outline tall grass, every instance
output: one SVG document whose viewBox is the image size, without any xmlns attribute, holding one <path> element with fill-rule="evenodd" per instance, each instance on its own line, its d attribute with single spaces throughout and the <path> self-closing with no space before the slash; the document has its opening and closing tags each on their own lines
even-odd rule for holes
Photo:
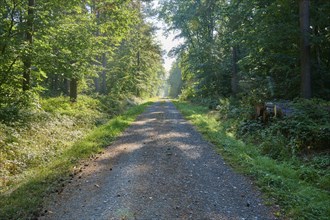
<svg viewBox="0 0 330 220">
<path fill-rule="evenodd" d="M 45 165 L 51 160 L 59 155 L 76 141 L 83 137 L 87 133 L 94 128 L 98 121 L 108 119 L 107 115 L 98 110 L 99 101 L 83 95 L 77 103 L 70 103 L 69 98 L 61 97 L 40 100 L 40 108 L 34 109 L 29 109 L 21 110 L 20 120 L 5 124 L 0 122 L 0 162 L 1 166 L 0 173 L 0 192 L 4 192 L 16 185 L 24 178 L 26 171 L 32 168 Z"/>
<path fill-rule="evenodd" d="M 175 102 L 176 106 L 184 115 L 187 119 L 191 121 L 204 136 L 208 140 L 216 145 L 219 152 L 229 163 L 239 171 L 248 175 L 256 181 L 259 186 L 265 193 L 268 199 L 267 203 L 272 204 L 274 200 L 280 206 L 282 211 L 273 214 L 283 218 L 300 219 L 329 219 L 330 213 L 330 197 L 329 193 L 330 179 L 330 175 L 329 170 L 319 167 L 320 161 L 315 160 L 314 162 L 305 163 L 296 158 L 291 158 L 287 160 L 276 160 L 264 154 L 259 147 L 245 142 L 236 138 L 234 133 L 227 132 L 228 125 L 225 119 L 219 119 L 218 114 L 210 114 L 207 108 L 183 102 Z M 329 158 L 319 158 L 319 160 L 329 160 Z"/>
</svg>

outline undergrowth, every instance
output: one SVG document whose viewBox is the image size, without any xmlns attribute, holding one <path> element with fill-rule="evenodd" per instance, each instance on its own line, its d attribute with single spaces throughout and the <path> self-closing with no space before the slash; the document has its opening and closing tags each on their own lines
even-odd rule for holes
<svg viewBox="0 0 330 220">
<path fill-rule="evenodd" d="M 0 123 L 0 162 L 1 166 L 0 173 L 0 192 L 4 192 L 14 185 L 17 185 L 24 177 L 26 170 L 46 164 L 55 157 L 59 155 L 76 141 L 81 138 L 96 125 L 97 121 L 108 119 L 107 115 L 98 110 L 99 101 L 83 95 L 77 103 L 71 103 L 68 98 L 63 97 L 42 99 L 39 108 L 21 110 L 23 115 L 18 120 L 7 123 Z"/>
<path fill-rule="evenodd" d="M 129 125 L 135 118 L 139 114 L 143 111 L 147 104 L 133 107 L 123 114 L 115 117 L 109 112 L 106 114 L 99 100 L 88 97 L 81 96 L 77 103 L 70 103 L 68 99 L 63 97 L 46 99 L 40 101 L 41 108 L 32 112 L 21 121 L 0 124 L 0 208 L 0 219 L 27 219 L 34 218 L 39 215 L 41 204 L 46 196 L 60 186 L 59 179 L 65 179 L 71 173 L 74 166 L 81 160 L 99 152 L 105 147 Z M 115 114 L 119 114 L 119 109 Z"/>
<path fill-rule="evenodd" d="M 197 128 L 207 139 L 216 145 L 221 155 L 239 171 L 251 176 L 265 193 L 268 198 L 266 202 L 273 206 L 273 200 L 280 206 L 282 211 L 274 213 L 274 215 L 282 218 L 299 219 L 327 219 L 330 215 L 330 199 L 329 190 L 330 182 L 329 161 L 329 156 L 325 154 L 315 154 L 307 160 L 304 157 L 297 155 L 293 157 L 275 158 L 271 151 L 266 151 L 261 145 L 270 140 L 260 140 L 257 143 L 255 139 L 248 140 L 239 138 L 236 133 L 240 124 L 236 124 L 231 117 L 219 116 L 218 112 L 211 114 L 207 108 L 182 102 L 174 102 L 178 108 Z M 275 134 L 273 134 L 274 147 L 281 142 Z M 235 115 L 243 109 L 230 109 L 231 114 Z M 246 113 L 245 109 L 240 115 Z M 257 131 L 259 127 L 253 129 Z"/>
</svg>

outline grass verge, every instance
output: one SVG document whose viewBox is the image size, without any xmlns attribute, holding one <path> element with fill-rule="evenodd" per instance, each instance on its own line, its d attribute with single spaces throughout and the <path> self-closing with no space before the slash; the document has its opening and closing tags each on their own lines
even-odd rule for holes
<svg viewBox="0 0 330 220">
<path fill-rule="evenodd" d="M 81 140 L 75 143 L 62 152 L 61 156 L 55 158 L 45 165 L 41 167 L 37 167 L 29 170 L 24 179 L 17 187 L 10 192 L 7 192 L 0 195 L 0 219 L 34 219 L 39 215 L 41 206 L 45 198 L 49 193 L 54 192 L 60 187 L 61 182 L 60 180 L 67 179 L 74 170 L 74 166 L 78 164 L 83 159 L 89 158 L 93 155 L 102 151 L 107 146 L 126 128 L 134 121 L 137 116 L 143 112 L 146 107 L 151 102 L 133 107 L 121 115 L 110 120 L 105 124 L 95 129 Z"/>
<path fill-rule="evenodd" d="M 315 183 L 305 178 L 307 176 L 317 175 L 317 169 L 314 168 L 294 159 L 285 161 L 278 161 L 264 155 L 256 146 L 249 144 L 237 139 L 234 134 L 227 133 L 223 126 L 227 126 L 224 121 L 218 121 L 216 115 L 210 114 L 208 108 L 183 102 L 173 102 L 176 106 L 189 121 L 191 121 L 204 136 L 208 140 L 217 146 L 219 153 L 237 170 L 254 178 L 259 187 L 265 192 L 267 203 L 272 204 L 273 199 L 281 208 L 282 212 L 278 212 L 274 213 L 277 217 L 293 219 L 317 219 L 324 220 L 329 219 L 330 213 L 330 198 L 329 191 L 318 186 L 322 183 Z M 326 180 L 330 179 L 328 174 Z"/>
</svg>

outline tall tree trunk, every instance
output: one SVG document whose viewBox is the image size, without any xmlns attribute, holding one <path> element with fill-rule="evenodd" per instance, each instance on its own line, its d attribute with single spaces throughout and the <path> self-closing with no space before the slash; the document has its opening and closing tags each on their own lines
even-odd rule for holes
<svg viewBox="0 0 330 220">
<path fill-rule="evenodd" d="M 50 79 L 50 86 L 51 96 L 57 96 L 59 91 L 59 77 L 56 73 L 55 75 L 51 75 L 51 76 L 47 78 Z"/>
<path fill-rule="evenodd" d="M 97 26 L 97 31 L 96 29 L 95 36 L 97 37 L 100 35 L 99 31 L 100 19 L 100 13 L 97 7 L 95 0 L 93 0 L 92 3 L 92 12 L 95 13 Z M 100 74 L 99 72 L 95 78 L 94 76 L 94 81 L 95 91 L 96 93 L 100 93 L 101 89 L 100 84 Z M 95 59 L 99 61 L 100 59 L 98 55 Z M 99 64 L 97 61 L 95 65 L 99 65 Z"/>
<path fill-rule="evenodd" d="M 61 87 L 62 91 L 65 96 L 69 96 L 70 94 L 70 80 L 66 78 L 64 78 L 63 83 L 63 85 Z"/>
<path fill-rule="evenodd" d="M 310 0 L 300 0 L 299 5 L 300 19 L 301 41 L 301 95 L 302 97 L 307 99 L 311 98 L 312 94 L 311 89 L 311 71 L 310 50 L 310 30 Z"/>
<path fill-rule="evenodd" d="M 28 50 L 32 50 L 33 39 L 34 19 L 34 12 L 35 0 L 28 0 L 28 13 L 26 23 L 27 24 L 25 41 L 27 42 L 28 46 Z M 30 89 L 31 68 L 32 62 L 31 53 L 29 52 L 28 54 L 24 55 L 23 61 L 24 67 L 23 78 L 22 87 L 23 91 L 26 91 Z"/>
<path fill-rule="evenodd" d="M 101 73 L 101 90 L 102 94 L 106 94 L 107 89 L 106 86 L 106 71 L 105 69 L 107 64 L 107 60 L 106 53 L 103 53 L 102 58 L 102 65 L 103 69 Z"/>
<path fill-rule="evenodd" d="M 233 96 L 236 96 L 238 92 L 238 68 L 237 64 L 238 60 L 238 46 L 233 46 L 232 51 L 232 75 L 231 84 L 232 92 Z"/>
<path fill-rule="evenodd" d="M 75 78 L 71 78 L 70 83 L 70 100 L 71 102 L 75 102 L 77 101 L 77 97 L 78 93 L 77 95 L 78 89 L 77 90 L 78 86 L 78 80 Z"/>
<path fill-rule="evenodd" d="M 94 80 L 95 92 L 98 93 L 100 92 L 100 80 L 99 76 L 95 76 L 97 77 L 94 77 Z"/>
<path fill-rule="evenodd" d="M 320 44 L 316 44 L 315 47 L 316 55 L 316 59 L 318 72 L 320 72 L 321 68 L 321 49 Z M 315 25 L 314 30 L 314 34 L 317 38 L 320 37 L 320 28 L 318 24 L 317 23 L 314 25 L 312 24 L 314 27 Z M 319 2 L 319 0 L 315 0 L 314 2 L 314 6 L 316 11 L 316 14 L 320 14 L 319 5 L 320 7 Z"/>
</svg>

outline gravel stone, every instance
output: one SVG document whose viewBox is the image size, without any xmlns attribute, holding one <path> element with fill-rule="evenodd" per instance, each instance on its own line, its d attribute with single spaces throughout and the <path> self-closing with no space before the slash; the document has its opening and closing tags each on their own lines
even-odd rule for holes
<svg viewBox="0 0 330 220">
<path fill-rule="evenodd" d="M 147 108 L 127 130 L 110 146 L 101 155 L 84 167 L 79 176 L 75 176 L 72 181 L 79 184 L 79 189 L 72 184 L 67 185 L 60 194 L 52 194 L 43 210 L 49 210 L 38 219 L 85 220 L 97 219 L 101 220 L 134 219 L 139 220 L 198 219 L 222 219 L 226 220 L 257 219 L 276 219 L 272 214 L 271 209 L 263 205 L 260 192 L 254 188 L 250 180 L 232 170 L 215 151 L 213 146 L 202 138 L 200 134 L 182 116 L 170 101 L 156 103 Z"/>
</svg>

